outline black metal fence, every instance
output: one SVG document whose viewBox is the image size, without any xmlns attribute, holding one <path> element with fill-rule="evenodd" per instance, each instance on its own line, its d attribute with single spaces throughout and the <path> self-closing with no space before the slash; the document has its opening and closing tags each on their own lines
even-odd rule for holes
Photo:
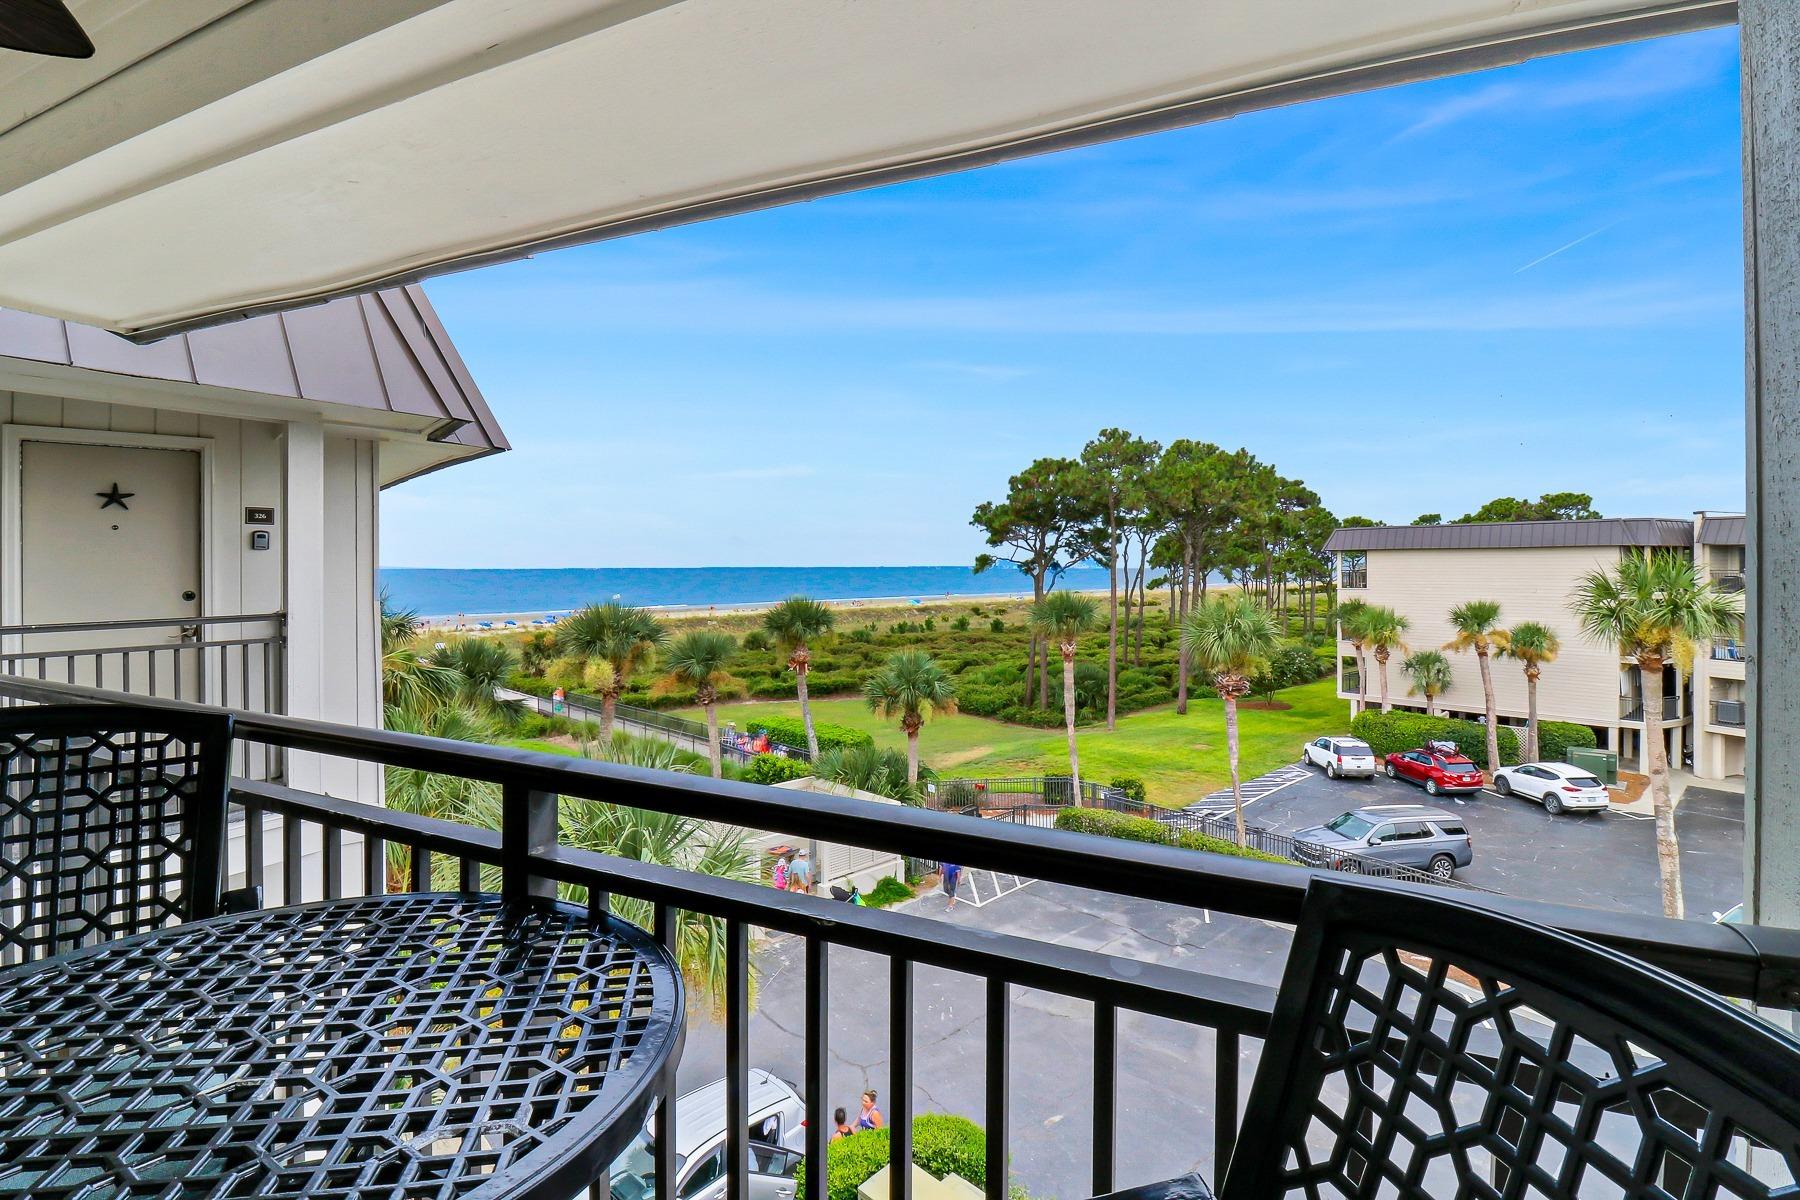
<svg viewBox="0 0 1800 1200">
<path fill-rule="evenodd" d="M 251 780 L 236 781 L 231 802 L 245 814 L 241 869 L 247 881 L 265 884 L 270 904 L 388 891 L 387 845 L 410 851 L 404 889 L 429 889 L 434 861 L 448 860 L 465 888 L 479 887 L 485 867 L 497 867 L 505 894 L 540 895 L 559 885 L 579 885 L 597 910 L 623 895 L 650 903 L 654 933 L 673 945 L 681 911 L 707 914 L 724 922 L 727 1176 L 732 1197 L 750 1197 L 749 1120 L 750 932 L 757 927 L 790 934 L 802 940 L 807 1174 L 804 1200 L 825 1200 L 833 949 L 847 947 L 887 957 L 890 1007 L 887 1088 L 893 1200 L 910 1200 L 915 980 L 921 965 L 975 976 L 986 992 L 983 1051 L 971 1066 L 983 1075 L 987 1200 L 1008 1200 L 1012 1002 L 1021 988 L 1074 998 L 1091 1005 L 1091 1065 L 1083 1116 L 1092 1128 L 1091 1188 L 1101 1194 L 1118 1184 L 1120 1017 L 1123 1012 L 1150 1014 L 1199 1029 L 1194 1053 L 1212 1055 L 1213 1079 L 1193 1071 L 1194 1104 L 1211 1115 L 1180 1155 L 1201 1164 L 1225 1162 L 1238 1136 L 1241 1076 L 1270 1023 L 1274 993 L 1267 986 L 1075 946 L 980 930 L 916 914 L 871 909 L 558 845 L 558 804 L 602 800 L 665 813 L 840 842 L 1171 904 L 1289 924 L 1297 920 L 1312 872 L 1298 867 L 1021 826 L 1006 829 L 957 815 L 411 735 L 242 712 L 237 732 L 251 741 L 285 750 L 483 781 L 501 793 L 502 829 L 485 829 Z M 1800 1000 L 1800 932 L 1690 922 L 1476 895 L 1475 903 L 1620 948 L 1721 992 L 1785 1008 Z M 16 678 L 0 680 L 0 695 L 38 702 L 128 702 L 132 697 Z M 658 1199 L 672 1200 L 677 1171 L 674 1105 L 664 1103 L 655 1119 Z"/>
<path fill-rule="evenodd" d="M 658 738 L 702 756 L 709 754 L 708 730 L 703 723 L 637 706 L 619 703 L 614 706 L 614 726 L 636 735 Z M 529 707 L 542 714 L 566 716 L 573 720 L 599 722 L 602 716 L 602 700 L 567 692 L 559 707 L 554 699 L 501 688 L 502 698 Z M 763 743 L 754 725 L 743 730 L 721 728 L 721 752 L 724 759 L 745 763 L 761 752 L 804 761 L 811 761 L 806 750 L 772 742 Z"/>
</svg>

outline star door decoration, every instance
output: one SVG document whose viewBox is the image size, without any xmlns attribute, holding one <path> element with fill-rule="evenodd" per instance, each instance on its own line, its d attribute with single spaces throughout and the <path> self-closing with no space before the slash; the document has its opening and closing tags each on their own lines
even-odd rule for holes
<svg viewBox="0 0 1800 1200">
<path fill-rule="evenodd" d="M 122 510 L 129 511 L 129 507 L 124 501 L 135 496 L 135 493 L 121 491 L 118 484 L 114 482 L 108 491 L 94 493 L 103 500 L 101 507 L 102 511 L 115 506 Z"/>
</svg>

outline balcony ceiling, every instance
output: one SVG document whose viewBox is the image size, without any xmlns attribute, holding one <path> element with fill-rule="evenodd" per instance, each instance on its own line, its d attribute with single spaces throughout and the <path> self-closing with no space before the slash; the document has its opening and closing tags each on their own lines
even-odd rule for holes
<svg viewBox="0 0 1800 1200">
<path fill-rule="evenodd" d="M 0 304 L 93 324 L 140 339 L 544 249 L 1332 94 L 1733 20 L 1731 0 L 1027 0 L 360 0 L 77 0 L 72 6 L 99 50 L 79 62 L 0 51 Z"/>
</svg>

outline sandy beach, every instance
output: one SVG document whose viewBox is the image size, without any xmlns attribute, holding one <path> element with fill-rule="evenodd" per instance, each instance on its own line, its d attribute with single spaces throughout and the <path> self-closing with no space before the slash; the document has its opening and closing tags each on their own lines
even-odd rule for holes
<svg viewBox="0 0 1800 1200">
<path fill-rule="evenodd" d="M 841 614 L 864 614 L 870 619 L 896 619 L 909 612 L 941 610 L 948 607 L 977 606 L 996 611 L 1030 603 L 1030 591 L 1010 593 L 948 594 L 830 599 L 823 602 Z M 434 631 L 475 633 L 540 628 L 571 611 L 564 609 L 421 616 L 421 628 Z M 685 604 L 640 606 L 670 620 L 738 616 L 761 613 L 780 601 L 763 601 L 706 605 Z"/>
</svg>

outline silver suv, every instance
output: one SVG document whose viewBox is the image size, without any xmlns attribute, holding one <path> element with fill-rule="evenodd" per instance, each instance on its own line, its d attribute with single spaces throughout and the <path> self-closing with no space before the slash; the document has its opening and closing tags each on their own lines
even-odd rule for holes
<svg viewBox="0 0 1800 1200">
<path fill-rule="evenodd" d="M 1399 804 L 1370 806 L 1344 813 L 1326 823 L 1294 833 L 1295 856 L 1308 865 L 1352 872 L 1362 871 L 1366 860 L 1423 871 L 1448 880 L 1455 870 L 1472 863 L 1472 841 L 1462 818 L 1444 810 L 1423 805 Z"/>
<path fill-rule="evenodd" d="M 794 1200 L 796 1175 L 804 1147 L 804 1103 L 796 1088 L 772 1073 L 757 1067 L 749 1071 L 750 1200 Z M 675 1112 L 677 1176 L 673 1193 L 677 1200 L 723 1200 L 726 1190 L 726 1081 L 721 1079 L 678 1097 Z M 611 1167 L 611 1196 L 616 1200 L 650 1200 L 656 1193 L 654 1125 L 649 1122 Z"/>
</svg>

